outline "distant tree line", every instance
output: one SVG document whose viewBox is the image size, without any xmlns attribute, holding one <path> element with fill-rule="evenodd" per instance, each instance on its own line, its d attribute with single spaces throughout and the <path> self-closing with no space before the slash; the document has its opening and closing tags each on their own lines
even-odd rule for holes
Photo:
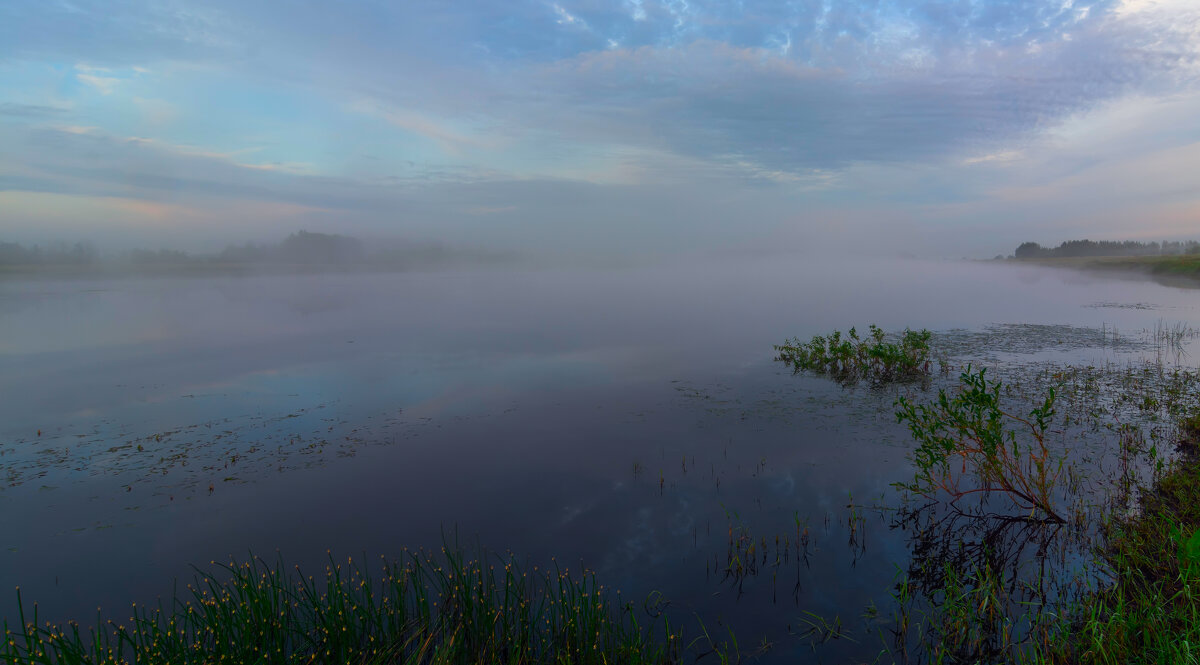
<svg viewBox="0 0 1200 665">
<path fill-rule="evenodd" d="M 264 245 L 246 244 L 242 246 L 229 246 L 216 257 L 218 261 L 228 263 L 270 263 L 308 265 L 330 265 L 360 263 L 367 257 L 362 242 L 354 238 L 338 235 L 300 231 L 290 235 L 277 245 Z"/>
<path fill-rule="evenodd" d="M 1093 241 L 1086 239 L 1067 241 L 1054 248 L 1044 247 L 1035 242 L 1026 242 L 1017 247 L 1013 255 L 1017 259 L 1030 258 L 1104 257 L 1194 254 L 1200 254 L 1200 242 L 1194 240 L 1184 241 L 1143 242 L 1131 241 Z"/>
<path fill-rule="evenodd" d="M 26 266 L 59 265 L 85 266 L 95 264 L 98 259 L 98 252 L 90 243 L 80 243 L 68 244 L 60 241 L 44 247 L 40 246 L 25 247 L 17 243 L 0 242 L 0 265 Z"/>
<path fill-rule="evenodd" d="M 27 246 L 16 243 L 0 241 L 0 267 L 113 266 L 145 267 L 190 265 L 215 267 L 244 265 L 291 266 L 360 266 L 386 269 L 430 267 L 455 263 L 491 263 L 512 261 L 513 256 L 502 252 L 449 248 L 435 244 L 374 242 L 369 251 L 362 241 L 349 236 L 302 231 L 287 236 L 279 243 L 231 245 L 219 252 L 210 254 L 194 254 L 172 249 L 133 249 L 109 253 L 103 256 L 89 243 L 55 243 L 44 246 L 37 245 Z"/>
<path fill-rule="evenodd" d="M 364 260 L 365 252 L 361 241 L 345 236 L 301 231 L 290 235 L 278 244 L 248 244 L 238 247 L 230 246 L 218 254 L 198 256 L 183 251 L 168 249 L 136 249 L 119 251 L 104 258 L 108 262 L 137 265 L 215 263 L 255 263 L 317 265 L 348 264 Z M 39 245 L 26 246 L 11 242 L 0 242 L 0 266 L 89 266 L 101 263 L 101 255 L 92 244 L 56 242 L 45 246 Z"/>
</svg>

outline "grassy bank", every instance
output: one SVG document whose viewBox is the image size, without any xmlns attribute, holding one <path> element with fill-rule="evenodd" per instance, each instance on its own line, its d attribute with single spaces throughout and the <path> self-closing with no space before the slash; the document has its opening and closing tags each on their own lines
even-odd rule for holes
<svg viewBox="0 0 1200 665">
<path fill-rule="evenodd" d="M 1115 575 L 1113 585 L 1088 597 L 1073 615 L 1071 629 L 1062 633 L 1063 638 L 1045 653 L 1044 663 L 1135 663 L 1178 664 L 1200 663 L 1200 454 L 1200 429 L 1197 415 L 1184 421 L 1181 455 L 1164 476 L 1141 497 L 1139 512 L 1113 526 L 1099 555 Z"/>
<path fill-rule="evenodd" d="M 1200 255 L 1170 255 L 1166 256 L 1092 257 L 1012 259 L 1007 260 L 1013 263 L 1109 272 L 1118 274 L 1145 275 L 1170 283 L 1195 283 L 1200 286 Z"/>
<path fill-rule="evenodd" d="M 0 662 L 85 664 L 344 663 L 360 664 L 561 663 L 679 663 L 685 650 L 682 635 L 663 620 L 643 625 L 648 615 L 640 604 L 622 603 L 586 571 L 523 569 L 514 558 L 444 548 L 441 552 L 408 551 L 397 561 L 381 560 L 375 580 L 361 561 L 333 562 L 318 576 L 258 559 L 216 567 L 213 572 L 200 573 L 185 595 L 166 607 L 135 607 L 126 621 L 97 620 L 97 627 L 83 632 L 78 624 L 54 625 L 39 620 L 37 605 L 21 606 L 20 626 L 5 626 Z"/>
</svg>

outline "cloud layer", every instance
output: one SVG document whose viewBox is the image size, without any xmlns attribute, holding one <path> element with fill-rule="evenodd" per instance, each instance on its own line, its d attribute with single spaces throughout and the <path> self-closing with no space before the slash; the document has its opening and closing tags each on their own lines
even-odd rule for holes
<svg viewBox="0 0 1200 665">
<path fill-rule="evenodd" d="M 790 243 L 802 246 L 870 235 L 890 249 L 902 242 L 946 252 L 1002 252 L 1017 239 L 1187 234 L 1200 211 L 1200 196 L 1178 172 L 1195 153 L 1200 12 L 1187 2 L 796 1 L 748 3 L 637 0 L 488 3 L 320 3 L 44 2 L 17 0 L 0 6 L 0 195 L 6 209 L 0 233 L 23 238 L 109 235 L 147 244 L 261 237 L 295 227 L 550 249 L 622 251 Z"/>
</svg>

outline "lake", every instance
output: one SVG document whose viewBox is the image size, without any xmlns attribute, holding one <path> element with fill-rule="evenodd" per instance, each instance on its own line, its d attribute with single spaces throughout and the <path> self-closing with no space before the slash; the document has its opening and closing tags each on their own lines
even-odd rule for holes
<svg viewBox="0 0 1200 665">
<path fill-rule="evenodd" d="M 837 261 L 788 256 L 713 256 L 623 268 L 504 268 L 424 272 L 88 279 L 4 277 L 0 285 L 0 587 L 37 601 L 45 618 L 89 621 L 99 607 L 121 617 L 130 603 L 165 598 L 194 575 L 191 566 L 255 554 L 318 568 L 328 557 L 394 555 L 406 547 L 439 547 L 447 540 L 515 553 L 536 563 L 595 569 L 601 582 L 637 603 L 658 591 L 681 622 L 699 616 L 711 630 L 731 626 L 744 646 L 772 642 L 767 660 L 826 662 L 874 658 L 886 633 L 894 580 L 912 559 L 912 533 L 895 525 L 896 482 L 912 479 L 912 439 L 893 413 L 896 396 L 929 397 L 921 387 L 844 386 L 773 363 L 773 344 L 853 326 L 933 330 L 956 366 L 969 361 L 1002 368 L 1049 362 L 1099 366 L 1163 356 L 1150 341 L 1157 326 L 1200 327 L 1198 292 L 1142 281 L 991 262 Z M 813 646 L 808 621 L 836 614 L 858 637 Z M 729 558 L 750 544 L 767 563 L 730 575 Z M 1195 369 L 1195 335 L 1188 335 L 1168 362 Z M 0 616 L 13 616 L 16 595 L 10 593 Z"/>
</svg>

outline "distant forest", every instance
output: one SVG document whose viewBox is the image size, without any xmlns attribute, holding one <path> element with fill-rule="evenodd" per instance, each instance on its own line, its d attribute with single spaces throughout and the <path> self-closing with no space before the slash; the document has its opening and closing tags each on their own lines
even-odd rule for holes
<svg viewBox="0 0 1200 665">
<path fill-rule="evenodd" d="M 1015 250 L 1013 257 L 1019 259 L 1034 258 L 1101 257 L 1200 254 L 1200 241 L 1185 241 L 1141 242 L 1131 241 L 1093 241 L 1085 239 L 1067 241 L 1054 248 L 1044 247 L 1034 242 L 1024 242 Z"/>
<path fill-rule="evenodd" d="M 512 258 L 502 254 L 468 250 L 449 249 L 438 245 L 402 243 L 376 243 L 369 252 L 363 242 L 349 236 L 300 231 L 275 244 L 257 244 L 231 245 L 222 251 L 211 254 L 194 254 L 172 249 L 131 249 L 103 255 L 90 243 L 58 243 L 26 246 L 16 243 L 0 241 L 0 267 L 83 267 L 109 265 L 137 267 L 172 266 L 272 265 L 281 266 L 347 266 L 410 267 L 456 262 L 493 262 Z"/>
</svg>

